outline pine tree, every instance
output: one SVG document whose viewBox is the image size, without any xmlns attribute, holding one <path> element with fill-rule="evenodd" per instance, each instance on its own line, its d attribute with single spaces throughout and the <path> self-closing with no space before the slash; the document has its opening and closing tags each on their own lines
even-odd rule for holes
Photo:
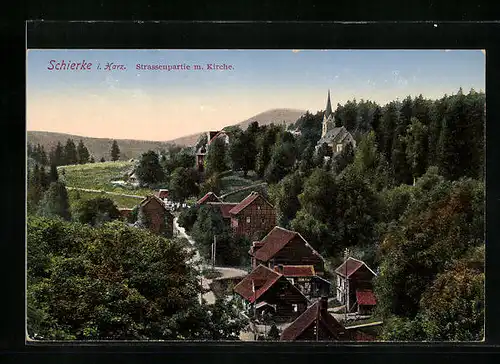
<svg viewBox="0 0 500 364">
<path fill-rule="evenodd" d="M 64 184 L 60 182 L 52 182 L 49 187 L 40 203 L 39 212 L 41 215 L 51 217 L 58 216 L 66 220 L 70 220 L 71 218 L 70 208 L 68 195 Z"/>
<path fill-rule="evenodd" d="M 90 153 L 84 144 L 82 140 L 80 140 L 77 149 L 78 163 L 80 164 L 84 164 L 89 162 Z"/>
<path fill-rule="evenodd" d="M 116 140 L 113 140 L 113 142 L 111 148 L 111 159 L 112 161 L 116 161 L 119 160 L 120 156 L 120 150 L 118 144 Z"/>
<path fill-rule="evenodd" d="M 38 204 L 42 198 L 44 191 L 41 185 L 40 168 L 38 164 L 36 163 L 33 168 L 33 171 L 29 172 L 28 184 L 27 189 L 27 203 L 28 211 L 32 212 L 37 209 Z"/>
<path fill-rule="evenodd" d="M 55 148 L 52 149 L 50 155 L 50 163 L 59 166 L 66 164 L 66 159 L 64 153 L 64 149 L 61 143 L 59 142 L 58 142 Z"/>
<path fill-rule="evenodd" d="M 65 164 L 71 165 L 79 163 L 78 162 L 78 156 L 76 147 L 72 139 L 68 139 L 64 148 Z"/>
<path fill-rule="evenodd" d="M 411 168 L 413 177 L 417 178 L 423 175 L 427 169 L 428 157 L 428 128 L 417 119 L 418 118 L 413 117 L 409 126 L 406 139 L 407 145 L 407 158 Z"/>
<path fill-rule="evenodd" d="M 139 181 L 142 185 L 154 185 L 160 182 L 164 182 L 165 175 L 159 161 L 159 157 L 157 153 L 153 151 L 148 151 L 142 155 L 139 163 L 136 169 L 136 174 Z"/>
<path fill-rule="evenodd" d="M 50 169 L 50 173 L 49 178 L 50 182 L 57 182 L 59 178 L 57 168 L 55 164 L 51 164 Z"/>
<path fill-rule="evenodd" d="M 215 138 L 211 143 L 208 149 L 206 160 L 206 167 L 207 175 L 222 173 L 228 169 L 226 162 L 226 144 L 222 138 Z"/>
<path fill-rule="evenodd" d="M 106 161 L 104 157 L 101 157 L 100 162 L 102 163 Z"/>
</svg>

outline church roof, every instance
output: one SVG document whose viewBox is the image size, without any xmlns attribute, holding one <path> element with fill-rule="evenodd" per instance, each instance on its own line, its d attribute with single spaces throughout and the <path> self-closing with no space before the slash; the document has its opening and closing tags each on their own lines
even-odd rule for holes
<svg viewBox="0 0 500 364">
<path fill-rule="evenodd" d="M 342 127 L 336 127 L 331 129 L 318 141 L 318 145 L 321 145 L 323 143 L 339 143 L 343 142 L 346 138 L 350 136 L 352 137 L 345 127 L 341 126 Z"/>
</svg>

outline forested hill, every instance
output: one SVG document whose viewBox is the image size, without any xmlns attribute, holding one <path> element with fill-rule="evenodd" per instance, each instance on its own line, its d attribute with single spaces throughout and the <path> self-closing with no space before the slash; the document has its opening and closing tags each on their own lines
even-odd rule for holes
<svg viewBox="0 0 500 364">
<path fill-rule="evenodd" d="M 273 109 L 258 114 L 241 122 L 229 126 L 237 126 L 244 130 L 253 122 L 255 121 L 259 123 L 259 125 L 280 124 L 289 125 L 294 123 L 306 112 L 303 110 L 285 108 Z M 201 133 L 194 134 L 172 140 L 168 142 L 174 143 L 180 146 L 191 146 L 195 145 L 201 135 Z"/>
<path fill-rule="evenodd" d="M 59 141 L 64 146 L 69 138 L 77 144 L 81 139 L 96 161 L 104 157 L 105 160 L 111 160 L 110 153 L 113 139 L 87 137 L 61 133 L 38 131 L 27 131 L 27 141 L 33 145 L 42 145 L 47 153 L 56 146 Z M 165 142 L 154 141 L 134 140 L 121 139 L 117 140 L 120 150 L 120 160 L 127 160 L 133 158 L 137 158 L 143 153 L 149 150 L 153 150 L 158 151 L 162 149 L 167 149 L 169 144 Z"/>
</svg>

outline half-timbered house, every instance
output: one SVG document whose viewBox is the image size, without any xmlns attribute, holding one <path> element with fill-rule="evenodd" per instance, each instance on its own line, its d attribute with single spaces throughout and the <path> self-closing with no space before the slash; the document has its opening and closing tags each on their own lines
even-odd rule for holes
<svg viewBox="0 0 500 364">
<path fill-rule="evenodd" d="M 296 287 L 281 274 L 262 265 L 259 265 L 233 288 L 234 292 L 240 296 L 253 317 L 257 319 L 257 309 L 266 306 L 272 307 L 274 315 L 272 319 L 276 322 L 289 322 L 293 320 L 307 309 L 308 300 L 297 287 Z"/>
<path fill-rule="evenodd" d="M 173 223 L 174 217 L 170 211 L 166 207 L 163 201 L 157 197 L 152 195 L 145 198 L 139 205 L 139 212 L 138 221 L 140 225 L 145 227 L 155 233 L 163 235 L 167 237 L 173 237 Z"/>
<path fill-rule="evenodd" d="M 313 267 L 315 275 L 322 276 L 324 273 L 324 259 L 299 233 L 276 226 L 259 242 L 254 242 L 252 247 L 249 252 L 252 258 L 252 266 L 254 267 L 261 263 L 272 269 L 280 265 L 287 266 L 305 266 L 309 265 Z"/>
<path fill-rule="evenodd" d="M 376 304 L 376 299 L 373 290 L 372 280 L 377 274 L 362 261 L 349 256 L 335 271 L 337 278 L 337 282 L 336 286 L 337 300 L 342 304 L 346 305 L 348 312 L 358 311 L 360 313 L 369 313 Z"/>
<path fill-rule="evenodd" d="M 251 192 L 247 197 L 229 211 L 231 218 L 231 226 L 235 235 L 242 235 L 246 236 L 250 239 L 259 238 L 268 233 L 276 224 L 276 211 L 273 205 L 268 202 L 262 195 L 257 192 Z"/>
</svg>

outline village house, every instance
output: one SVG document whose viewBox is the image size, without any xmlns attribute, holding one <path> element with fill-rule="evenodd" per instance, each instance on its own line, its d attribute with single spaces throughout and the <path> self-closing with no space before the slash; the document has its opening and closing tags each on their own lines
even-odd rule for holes
<svg viewBox="0 0 500 364">
<path fill-rule="evenodd" d="M 296 286 L 308 297 L 315 297 L 328 296 L 330 293 L 332 283 L 316 275 L 313 265 L 285 265 L 279 264 L 273 268 L 277 272 L 284 275 L 290 282 Z"/>
<path fill-rule="evenodd" d="M 322 276 L 324 273 L 324 258 L 302 237 L 300 233 L 296 232 L 276 226 L 259 242 L 254 242 L 249 252 L 252 262 L 252 267 L 256 267 L 259 264 L 263 264 L 272 269 L 280 265 L 287 266 L 294 266 L 298 265 L 303 266 L 312 265 L 314 270 L 315 275 Z"/>
<path fill-rule="evenodd" d="M 229 143 L 229 134 L 224 131 L 207 131 L 207 143 L 199 148 L 196 152 L 196 167 L 199 172 L 204 172 L 204 165 L 207 152 L 208 154 L 208 149 L 211 143 L 217 138 L 223 138 L 223 139 L 227 146 Z"/>
<path fill-rule="evenodd" d="M 243 300 L 245 307 L 251 311 L 254 318 L 258 318 L 266 310 L 271 314 L 274 322 L 289 322 L 295 319 L 307 309 L 308 299 L 289 281 L 281 274 L 262 265 L 260 265 L 240 281 L 233 289 Z"/>
<path fill-rule="evenodd" d="M 291 325 L 284 329 L 280 337 L 280 341 L 340 341 L 349 340 L 349 336 L 344 326 L 335 319 L 328 311 L 328 301 L 326 297 L 322 297 L 306 309 Z"/>
<path fill-rule="evenodd" d="M 130 218 L 133 209 L 129 208 L 118 208 L 118 210 L 122 219 L 128 220 Z"/>
<path fill-rule="evenodd" d="M 276 211 L 273 205 L 268 202 L 262 195 L 257 192 L 251 192 L 247 197 L 229 211 L 231 218 L 231 226 L 235 235 L 242 235 L 246 236 L 250 239 L 254 239 L 259 236 L 262 236 L 271 230 L 276 225 Z"/>
<path fill-rule="evenodd" d="M 376 304 L 376 299 L 373 290 L 372 280 L 377 274 L 362 261 L 349 256 L 335 271 L 337 276 L 336 293 L 337 299 L 341 304 L 346 305 L 348 312 L 354 312 L 357 308 L 357 312 L 361 314 L 369 314 Z"/>
<path fill-rule="evenodd" d="M 200 206 L 206 203 L 211 202 L 222 202 L 222 201 L 216 194 L 212 192 L 208 192 L 201 198 L 197 201 L 195 205 L 198 206 Z"/>
<path fill-rule="evenodd" d="M 316 149 L 325 143 L 330 147 L 334 156 L 342 152 L 342 150 L 348 145 L 346 144 L 351 144 L 354 150 L 356 147 L 356 142 L 350 132 L 343 126 L 339 127 L 335 127 L 335 119 L 334 114 L 332 110 L 330 98 L 330 91 L 328 91 L 328 95 L 326 108 L 323 119 L 322 126 L 322 130 L 321 137 L 317 144 Z"/>
<path fill-rule="evenodd" d="M 163 235 L 167 237 L 173 237 L 173 223 L 174 217 L 170 211 L 166 207 L 163 201 L 153 195 L 145 198 L 139 205 L 138 223 L 147 225 L 145 227 L 155 233 Z"/>
</svg>

